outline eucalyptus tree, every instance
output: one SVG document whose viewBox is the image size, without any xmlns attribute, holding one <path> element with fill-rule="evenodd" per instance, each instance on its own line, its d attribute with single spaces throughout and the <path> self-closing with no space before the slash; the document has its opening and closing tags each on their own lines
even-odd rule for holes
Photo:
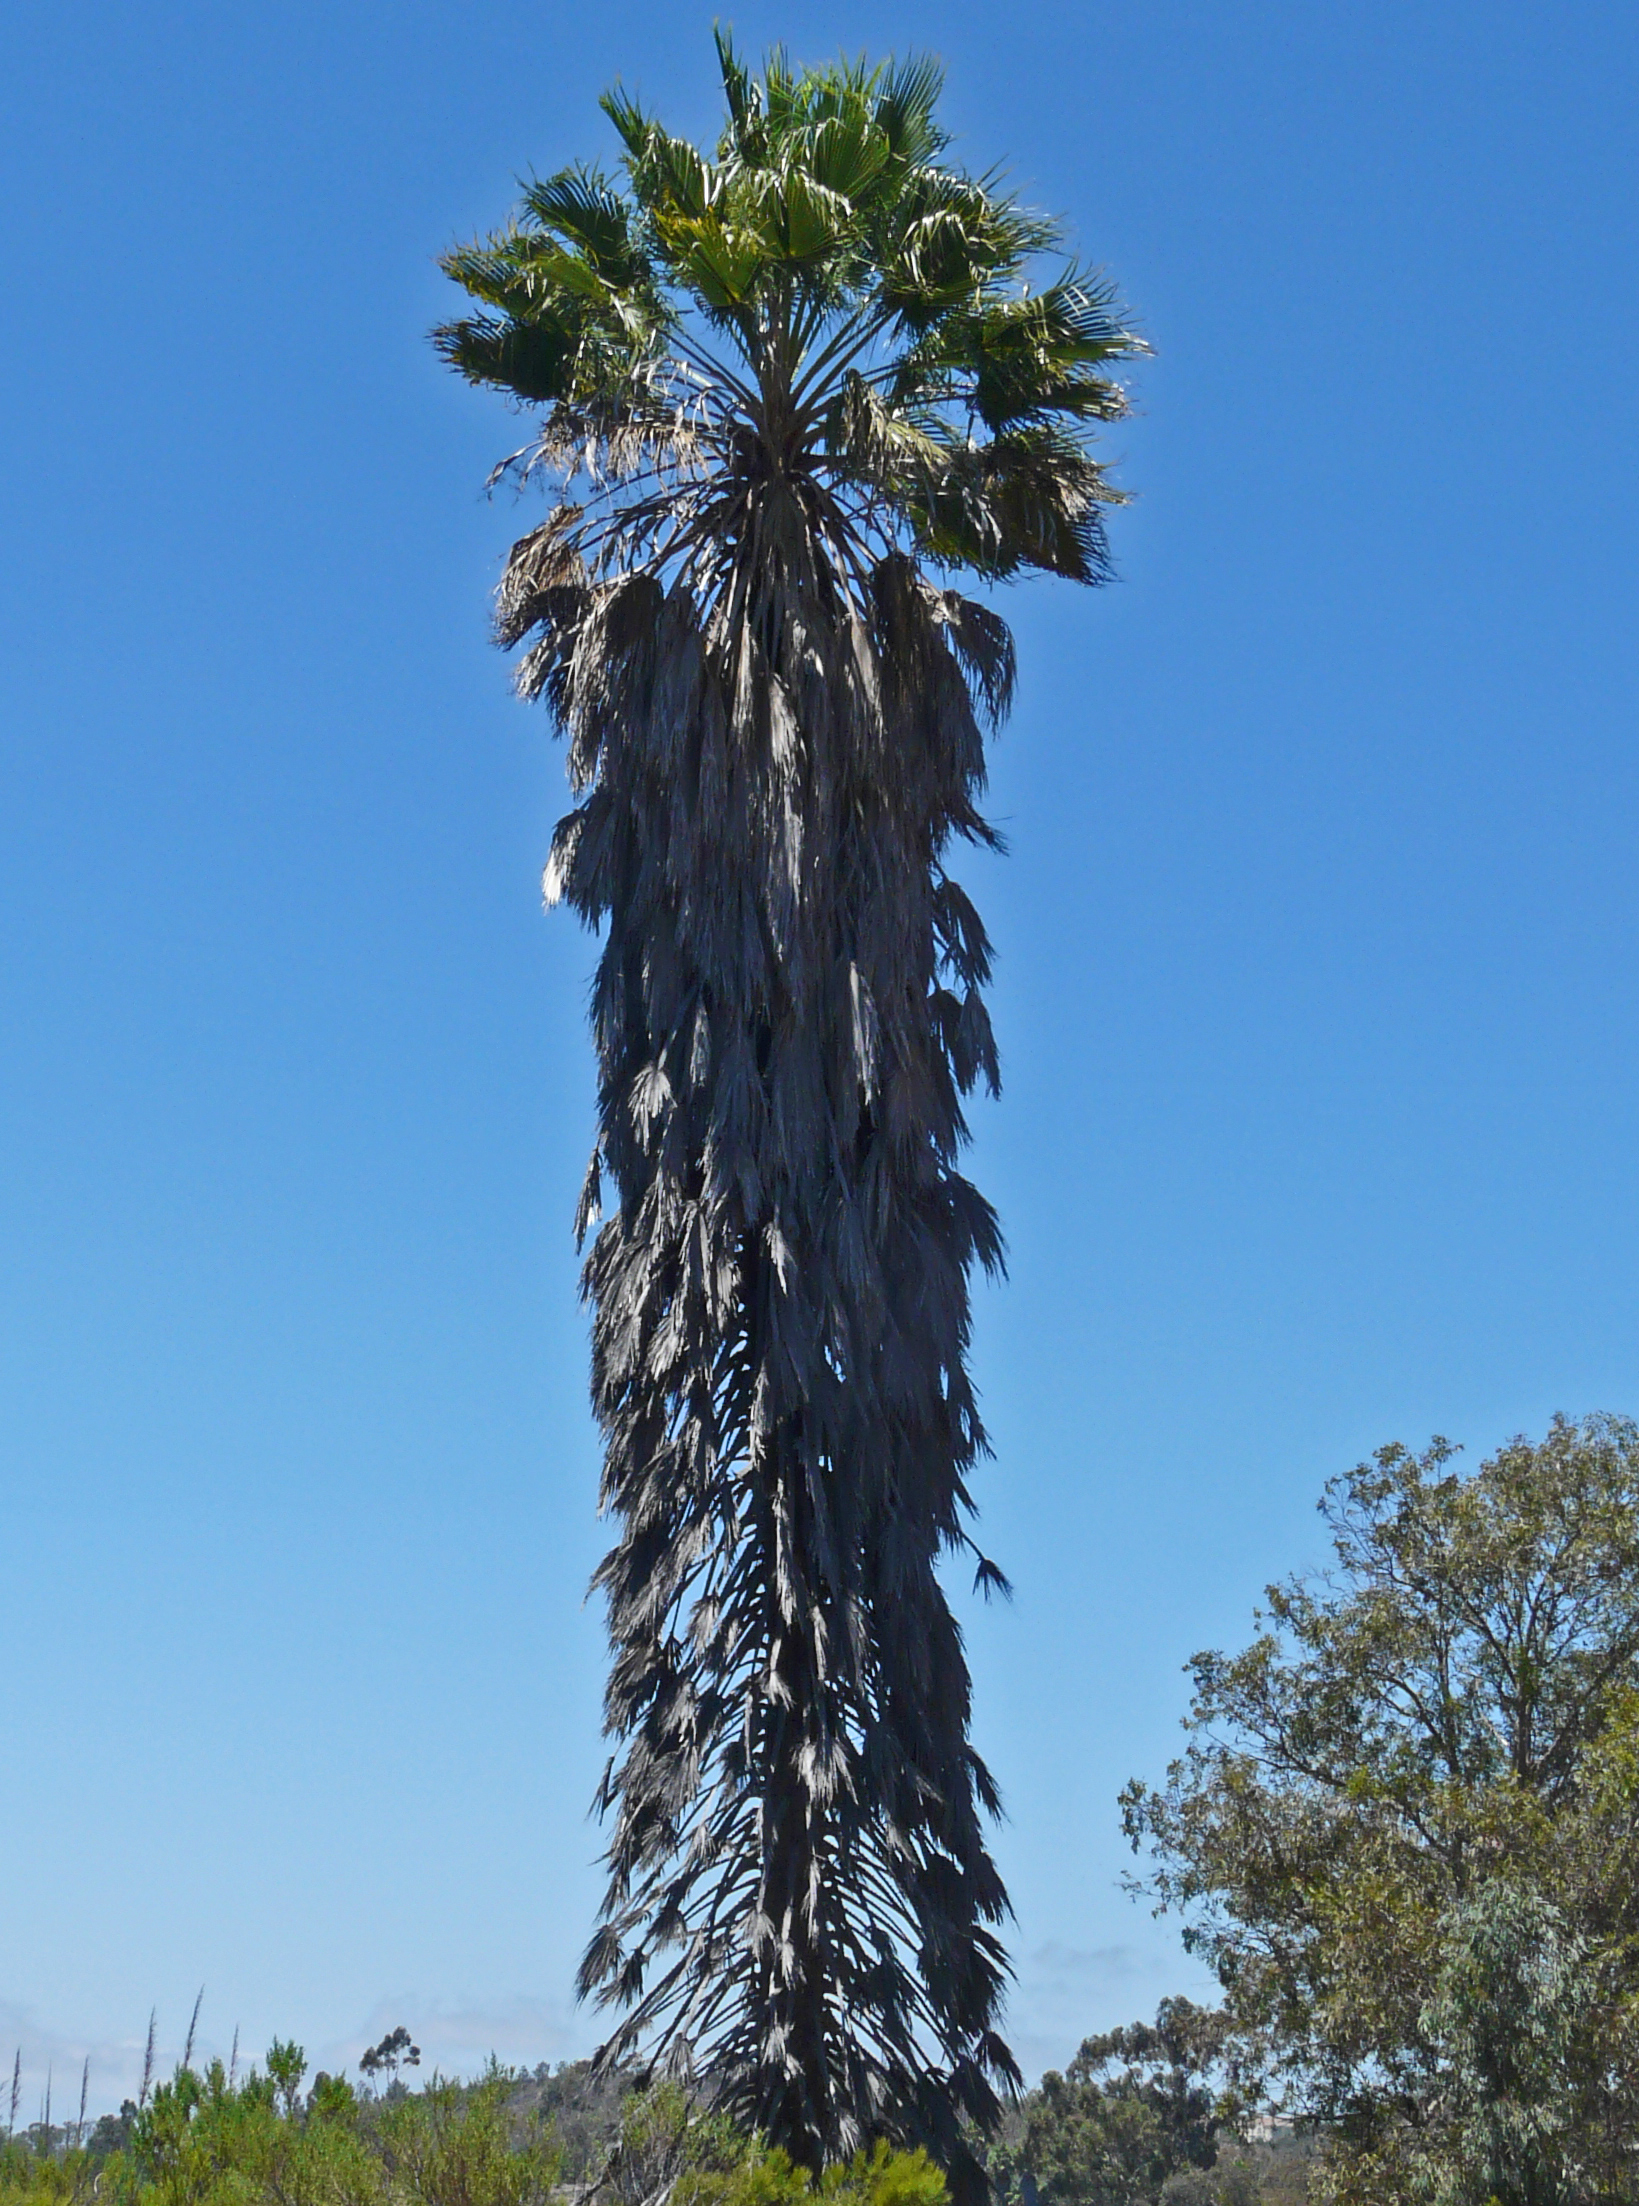
<svg viewBox="0 0 1639 2206">
<path fill-rule="evenodd" d="M 1214 1968 L 1225 1990 L 1226 2050 L 1241 2094 L 1257 2085 L 1326 2140 L 1309 2194 L 1347 2206 L 1498 2200 L 1509 2206 L 1639 2200 L 1639 1427 L 1622 1418 L 1555 1419 L 1539 1443 L 1518 1437 L 1463 1478 L 1444 1439 L 1418 1454 L 1393 1444 L 1328 1486 L 1321 1503 L 1333 1549 L 1330 1568 L 1269 1586 L 1256 1635 L 1239 1653 L 1197 1653 L 1186 1748 L 1156 1787 L 1134 1781 L 1122 1796 L 1129 1838 L 1148 1855 L 1148 1892 L 1184 1918 L 1186 1943 Z"/>
<path fill-rule="evenodd" d="M 1018 2070 L 999 2032 L 1007 1898 L 984 1839 L 996 1789 L 969 1740 L 970 1676 L 937 1569 L 957 1549 L 1002 1582 L 971 1541 L 969 1475 L 986 1442 L 967 1370 L 970 1266 L 1001 1267 L 996 1216 L 958 1168 L 965 1096 L 998 1068 L 982 994 L 992 955 L 977 911 L 945 869 L 953 838 L 996 843 L 980 812 L 987 727 L 1002 718 L 1015 684 L 1012 639 L 994 610 L 948 586 L 957 569 L 991 582 L 1037 568 L 1089 585 L 1106 576 L 1105 507 L 1119 501 L 1090 444 L 1127 406 L 1111 368 L 1142 349 L 1107 288 L 1064 259 L 1058 228 L 949 159 L 935 63 L 751 71 L 718 39 L 727 120 L 712 152 L 671 134 L 621 89 L 602 101 L 622 147 L 616 175 L 576 165 L 530 184 L 505 230 L 444 257 L 477 309 L 434 333 L 451 366 L 542 415 L 508 469 L 551 486 L 550 514 L 514 547 L 499 590 L 498 635 L 564 735 L 575 805 L 554 834 L 544 889 L 605 931 L 590 1010 L 599 1072 L 597 1140 L 579 1213 L 593 1321 L 593 1389 L 618 1540 L 598 1573 L 611 1632 L 608 1896 L 579 1983 L 620 2014 L 606 2054 L 687 2057 L 733 2109 L 813 2168 L 878 2135 L 927 2141 L 960 2181 L 977 2177 L 960 2132 L 991 2123 Z"/>
</svg>

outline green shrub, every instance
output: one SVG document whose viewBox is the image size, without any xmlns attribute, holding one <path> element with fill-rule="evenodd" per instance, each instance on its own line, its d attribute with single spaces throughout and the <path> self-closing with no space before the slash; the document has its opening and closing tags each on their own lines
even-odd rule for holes
<svg viewBox="0 0 1639 2206">
<path fill-rule="evenodd" d="M 476 2086 L 463 2087 L 435 2077 L 424 2090 L 384 2103 L 375 2120 L 375 2144 L 391 2197 L 405 2206 L 546 2206 L 559 2172 L 559 2159 L 549 2129 L 531 2120 L 518 2135 L 506 2105 L 515 2079 L 494 2063 Z"/>
<path fill-rule="evenodd" d="M 571 2199 L 594 2206 L 881 2206 L 947 2206 L 945 2179 L 924 2153 L 893 2152 L 883 2144 L 814 2181 L 780 2152 L 766 2149 L 667 2084 L 598 2101 L 596 2151 L 579 2140 L 575 2183 L 565 2187 L 549 2077 L 518 2075 L 495 2064 L 472 2085 L 435 2077 L 418 2092 L 395 2082 L 380 2096 L 321 2072 L 308 2088 L 303 2048 L 276 2040 L 262 2069 L 232 2081 L 218 2060 L 201 2071 L 185 2064 L 148 2096 L 95 2126 L 88 2149 L 64 2149 L 62 2132 L 0 2142 L 0 2206 L 562 2206 Z"/>
<path fill-rule="evenodd" d="M 872 2150 L 827 2170 L 817 2182 L 803 2169 L 795 2167 L 784 2151 L 741 2146 L 737 2163 L 726 2168 L 681 2175 L 672 2194 L 673 2206 L 947 2206 L 946 2178 L 923 2151 L 895 2151 L 881 2141 Z"/>
</svg>

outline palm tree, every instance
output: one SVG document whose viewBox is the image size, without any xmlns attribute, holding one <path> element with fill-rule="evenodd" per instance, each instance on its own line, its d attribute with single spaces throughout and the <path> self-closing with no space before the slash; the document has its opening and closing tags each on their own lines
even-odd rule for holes
<svg viewBox="0 0 1639 2206">
<path fill-rule="evenodd" d="M 944 864 L 953 836 L 995 844 L 979 812 L 985 741 L 1013 691 L 1013 644 L 997 614 L 930 577 L 964 567 L 990 582 L 1033 567 L 1092 584 L 1107 574 L 1103 508 L 1120 500 L 1089 450 L 1091 427 L 1127 410 L 1110 365 L 1143 349 L 1104 286 L 1057 262 L 1058 229 L 947 160 L 935 63 L 793 70 L 777 51 L 758 80 L 718 36 L 727 120 L 713 157 L 667 132 L 620 89 L 602 101 L 625 149 L 620 180 L 577 166 L 530 184 L 508 229 L 443 259 L 480 310 L 434 333 L 451 366 L 545 415 L 508 469 L 552 484 L 551 515 L 514 547 L 499 592 L 499 640 L 528 647 L 515 678 L 564 731 L 575 806 L 555 833 L 544 888 L 606 931 L 592 999 L 600 1115 L 577 1231 L 598 1224 L 584 1276 L 593 1311 L 593 1389 L 618 1540 L 598 1572 L 611 1634 L 608 1892 L 579 1986 L 621 2013 L 604 2055 L 686 2060 L 732 2110 L 814 2169 L 876 2135 L 927 2142 L 964 2190 L 981 2181 L 962 2135 L 992 2124 L 1019 2071 L 999 2032 L 1007 1900 L 983 1835 L 997 1793 L 969 1739 L 970 1677 L 937 1566 L 966 1548 L 987 1585 L 1004 1583 L 971 1542 L 968 1475 L 986 1444 L 967 1370 L 970 1265 L 1001 1268 L 996 1216 L 957 1168 L 968 1091 L 997 1083 L 984 926 Z"/>
</svg>

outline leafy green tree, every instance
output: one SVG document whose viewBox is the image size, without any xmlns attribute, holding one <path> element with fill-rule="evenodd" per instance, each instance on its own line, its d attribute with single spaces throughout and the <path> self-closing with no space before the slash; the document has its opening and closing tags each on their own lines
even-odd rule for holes
<svg viewBox="0 0 1639 2206">
<path fill-rule="evenodd" d="M 412 2042 L 409 2031 L 400 2024 L 361 2055 L 359 2062 L 360 2071 L 373 2085 L 384 2075 L 387 2079 L 386 2088 L 390 2091 L 397 2082 L 400 2067 L 415 2067 L 420 2065 L 420 2048 Z"/>
<path fill-rule="evenodd" d="M 267 2071 L 280 2111 L 288 2117 L 294 2114 L 300 2102 L 302 2083 L 307 2071 L 306 2051 L 293 2041 L 282 2041 L 275 2039 L 267 2055 Z M 181 2073 L 187 2073 L 188 2063 L 185 2058 Z"/>
<path fill-rule="evenodd" d="M 1017 2135 L 991 2153 L 992 2182 L 1004 2199 L 1022 2206 L 1154 2206 L 1169 2178 L 1184 2169 L 1211 2169 L 1217 2156 L 1218 2107 L 1213 2075 L 1223 2041 L 1222 2017 L 1180 1998 L 1163 2001 L 1153 2025 L 1138 2023 L 1086 2039 L 1064 2072 L 1050 2071 L 1024 2101 Z"/>
<path fill-rule="evenodd" d="M 1574 2121 L 1583 2092 L 1577 2071 L 1592 1988 L 1585 1941 L 1567 1934 L 1557 1911 L 1537 1894 L 1496 1879 L 1453 1908 L 1447 1920 L 1435 1990 L 1421 2021 L 1447 2058 L 1446 2104 L 1436 2110 L 1436 2127 L 1445 2131 L 1430 2159 L 1428 2193 L 1435 2206 L 1574 2206 L 1595 2196 Z"/>
<path fill-rule="evenodd" d="M 970 1265 L 1003 1261 L 995 1214 L 957 1169 L 973 1083 L 997 1084 L 984 926 L 945 866 L 952 838 L 995 843 L 980 813 L 985 727 L 1007 710 L 1015 661 L 1003 621 L 928 571 L 1105 577 L 1108 484 L 1090 434 L 1127 410 L 1111 367 L 1141 349 L 1104 286 L 1061 261 L 1058 229 L 950 160 L 934 63 L 793 70 L 776 51 L 760 79 L 718 38 L 727 120 L 713 151 L 673 136 L 620 89 L 602 102 L 624 149 L 619 177 L 576 166 L 531 184 L 509 227 L 444 259 L 480 309 L 436 333 L 453 367 L 545 416 L 514 468 L 551 483 L 551 516 L 515 546 L 499 593 L 499 640 L 528 647 L 516 679 L 564 731 L 576 806 L 555 832 L 545 890 L 606 930 L 592 1001 L 600 1116 L 579 1226 L 597 1221 L 606 1177 L 617 1199 L 589 1252 L 594 1394 L 619 1540 L 599 1572 L 612 1640 L 609 1888 L 580 1986 L 624 2012 L 606 2051 L 692 2058 L 734 2115 L 814 2170 L 880 2135 L 927 2142 L 961 2185 L 976 2178 L 963 2124 L 989 2125 L 1018 2070 L 998 2031 L 1006 1897 L 984 1840 L 995 1787 L 969 1741 L 970 1677 L 937 1573 L 942 1556 L 971 1550 L 969 1472 L 986 1444 L 967 1370 Z"/>
<path fill-rule="evenodd" d="M 1579 2195 L 1540 2184 L 1587 2181 L 1601 2199 L 1639 2197 L 1639 2066 L 1639 1431 L 1615 1418 L 1557 1421 L 1540 1445 L 1517 1439 L 1465 1480 L 1441 1440 L 1420 1457 L 1393 1446 L 1330 1487 L 1323 1502 L 1336 1560 L 1328 1575 L 1270 1588 L 1258 1636 L 1240 1655 L 1196 1655 L 1188 1747 L 1159 1789 L 1135 1781 L 1123 1796 L 1128 1833 L 1152 1858 L 1146 1889 L 1186 1917 L 1186 1938 L 1216 1966 L 1245 2058 L 1260 2062 L 1276 2100 L 1326 2125 L 1332 2139 L 1319 2180 L 1337 2198 L 1465 2197 L 1491 2153 L 1490 2193 L 1506 2201 Z"/>
</svg>

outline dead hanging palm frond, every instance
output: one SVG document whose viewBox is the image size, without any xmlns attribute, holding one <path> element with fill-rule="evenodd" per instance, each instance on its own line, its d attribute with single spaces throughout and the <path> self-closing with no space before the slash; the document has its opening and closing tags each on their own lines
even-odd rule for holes
<svg viewBox="0 0 1639 2206">
<path fill-rule="evenodd" d="M 1016 669 L 1006 624 L 924 570 L 1106 576 L 1105 510 L 1119 502 L 1089 439 L 1127 405 L 1114 371 L 1141 348 L 1105 286 L 1072 268 L 1041 269 L 1057 230 L 948 161 L 933 63 L 795 71 L 776 53 L 758 80 L 718 38 L 728 117 L 712 155 L 668 133 L 620 90 L 603 101 L 623 145 L 622 177 L 574 167 L 531 185 L 509 229 L 445 259 L 480 311 L 434 333 L 455 369 L 546 413 L 511 468 L 554 483 L 553 512 L 515 547 L 498 595 L 497 634 L 566 737 L 575 807 L 554 836 L 543 889 L 607 931 L 592 998 L 600 1129 L 577 1219 L 593 1311 L 592 1398 L 607 1442 L 602 1496 L 620 1531 L 597 1575 L 611 1633 L 608 1894 L 579 1988 L 617 2011 L 607 2054 L 689 2064 L 731 2110 L 816 2169 L 878 2135 L 930 2145 L 962 2192 L 983 2182 L 964 2135 L 990 2125 L 1019 2072 L 999 2033 L 1007 1901 L 983 1837 L 997 1794 L 969 1739 L 970 1679 L 937 1568 L 963 1550 L 988 1588 L 1006 1581 L 971 1545 L 969 1475 L 986 1442 L 967 1369 L 970 1268 L 1003 1263 L 995 1214 L 959 1171 L 966 1093 L 1000 1075 L 983 999 L 992 953 L 977 911 L 944 869 L 953 838 L 995 842 L 981 814 L 986 733 L 1009 709 Z"/>
</svg>

